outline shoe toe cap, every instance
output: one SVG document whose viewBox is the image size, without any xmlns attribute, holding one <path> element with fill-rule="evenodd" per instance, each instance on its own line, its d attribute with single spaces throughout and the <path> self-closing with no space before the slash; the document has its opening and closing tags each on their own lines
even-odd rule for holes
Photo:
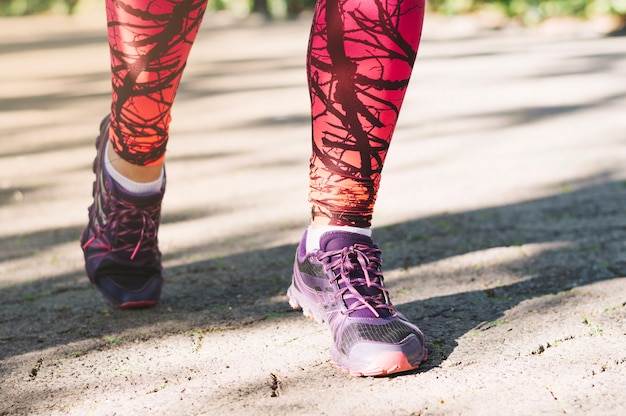
<svg viewBox="0 0 626 416">
<path fill-rule="evenodd" d="M 139 276 L 131 274 L 126 275 L 99 273 L 95 279 L 95 285 L 105 297 L 114 304 L 122 308 L 142 308 L 154 306 L 158 301 L 160 297 L 163 281 L 163 277 L 159 274 L 151 275 L 147 276 L 143 274 Z"/>
</svg>

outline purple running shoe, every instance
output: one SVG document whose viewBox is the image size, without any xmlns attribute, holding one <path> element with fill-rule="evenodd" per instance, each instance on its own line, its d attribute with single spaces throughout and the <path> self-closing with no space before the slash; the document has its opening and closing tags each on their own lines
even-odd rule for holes
<svg viewBox="0 0 626 416">
<path fill-rule="evenodd" d="M 333 338 L 331 357 L 337 366 L 353 375 L 362 376 L 380 376 L 416 369 L 427 357 L 423 334 L 418 327 L 409 322 L 403 315 L 397 312 L 389 299 L 388 290 L 384 287 L 381 269 L 381 251 L 369 237 L 345 231 L 330 231 L 321 236 L 319 251 L 307 254 L 305 248 L 306 232 L 297 250 L 294 267 L 293 281 L 288 290 L 289 304 L 295 308 L 301 307 L 305 316 L 328 324 Z"/>
<path fill-rule="evenodd" d="M 145 196 L 132 195 L 113 180 L 105 170 L 104 165 L 105 150 L 108 143 L 109 117 L 105 117 L 100 126 L 100 133 L 96 141 L 97 155 L 92 166 L 96 177 L 93 187 L 94 202 L 89 208 L 89 222 L 82 234 L 80 241 L 84 254 L 86 271 L 90 280 L 110 302 L 122 308 L 144 308 L 154 306 L 159 299 L 163 282 L 161 259 L 157 237 L 160 220 L 160 209 L 165 187 L 165 181 L 159 193 Z"/>
</svg>

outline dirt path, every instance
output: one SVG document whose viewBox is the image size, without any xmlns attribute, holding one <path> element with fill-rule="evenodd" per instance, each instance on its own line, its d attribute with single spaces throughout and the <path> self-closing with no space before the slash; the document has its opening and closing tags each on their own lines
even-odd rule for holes
<svg viewBox="0 0 626 416">
<path fill-rule="evenodd" d="M 307 221 L 308 101 L 304 72 L 304 52 L 309 22 L 232 24 L 210 15 L 193 51 L 176 107 L 168 163 L 169 187 L 165 203 L 161 240 L 166 262 L 167 283 L 161 304 L 151 311 L 119 311 L 106 304 L 85 278 L 77 238 L 85 220 L 92 179 L 90 168 L 97 125 L 108 106 L 108 60 L 102 18 L 88 15 L 80 20 L 47 17 L 0 21 L 0 334 L 0 415 L 217 414 L 221 415 L 470 414 L 584 414 L 621 415 L 626 413 L 626 162 L 626 55 L 623 38 L 597 36 L 586 28 L 548 34 L 525 30 L 479 31 L 468 20 L 451 23 L 429 20 L 397 134 L 387 163 L 375 221 L 375 238 L 383 247 L 387 282 L 397 307 L 425 331 L 431 355 L 418 372 L 391 378 L 352 378 L 338 371 L 329 363 L 327 330 L 291 311 L 285 299 L 295 245 Z"/>
</svg>

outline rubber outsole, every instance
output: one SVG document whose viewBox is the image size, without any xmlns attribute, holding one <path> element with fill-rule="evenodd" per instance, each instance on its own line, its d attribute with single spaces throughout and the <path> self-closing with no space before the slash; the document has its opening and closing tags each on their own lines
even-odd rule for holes
<svg viewBox="0 0 626 416">
<path fill-rule="evenodd" d="M 428 352 L 426 349 L 421 360 L 417 365 L 411 364 L 407 356 L 401 351 L 390 351 L 382 352 L 364 369 L 354 370 L 342 365 L 331 355 L 331 359 L 336 367 L 344 373 L 359 377 L 376 377 L 385 376 L 417 370 L 420 364 L 428 359 Z M 290 306 L 296 310 L 300 309 L 305 317 L 319 323 L 326 323 L 322 313 L 317 313 L 310 307 L 301 304 L 295 292 L 297 290 L 292 283 L 287 292 Z"/>
<path fill-rule="evenodd" d="M 117 306 L 122 309 L 143 309 L 150 308 L 154 307 L 157 303 L 157 301 L 136 301 L 132 302 L 125 302 L 118 305 Z"/>
</svg>

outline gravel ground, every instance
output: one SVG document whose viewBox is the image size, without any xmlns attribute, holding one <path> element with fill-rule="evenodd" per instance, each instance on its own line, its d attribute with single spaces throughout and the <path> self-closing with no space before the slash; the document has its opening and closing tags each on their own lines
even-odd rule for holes
<svg viewBox="0 0 626 416">
<path fill-rule="evenodd" d="M 444 20 L 429 16 L 414 75 L 385 171 L 374 223 L 374 236 L 383 249 L 386 280 L 397 308 L 424 330 L 431 355 L 418 371 L 394 377 L 356 378 L 343 374 L 330 363 L 328 330 L 291 310 L 285 298 L 295 246 L 308 220 L 306 196 L 310 128 L 304 62 L 309 18 L 284 23 L 237 22 L 220 15 L 208 16 L 193 51 L 175 107 L 168 158 L 168 185 L 161 236 L 167 279 L 161 304 L 148 311 L 122 311 L 109 306 L 86 280 L 77 238 L 85 222 L 93 178 L 90 170 L 98 124 L 109 105 L 108 53 L 102 16 L 87 14 L 72 18 L 46 17 L 0 20 L 0 248 L 0 415 L 129 415 L 134 414 L 333 415 L 375 412 L 379 415 L 626 414 L 626 135 L 626 51 L 623 37 L 602 35 L 595 23 L 489 30 L 472 19 Z"/>
</svg>

